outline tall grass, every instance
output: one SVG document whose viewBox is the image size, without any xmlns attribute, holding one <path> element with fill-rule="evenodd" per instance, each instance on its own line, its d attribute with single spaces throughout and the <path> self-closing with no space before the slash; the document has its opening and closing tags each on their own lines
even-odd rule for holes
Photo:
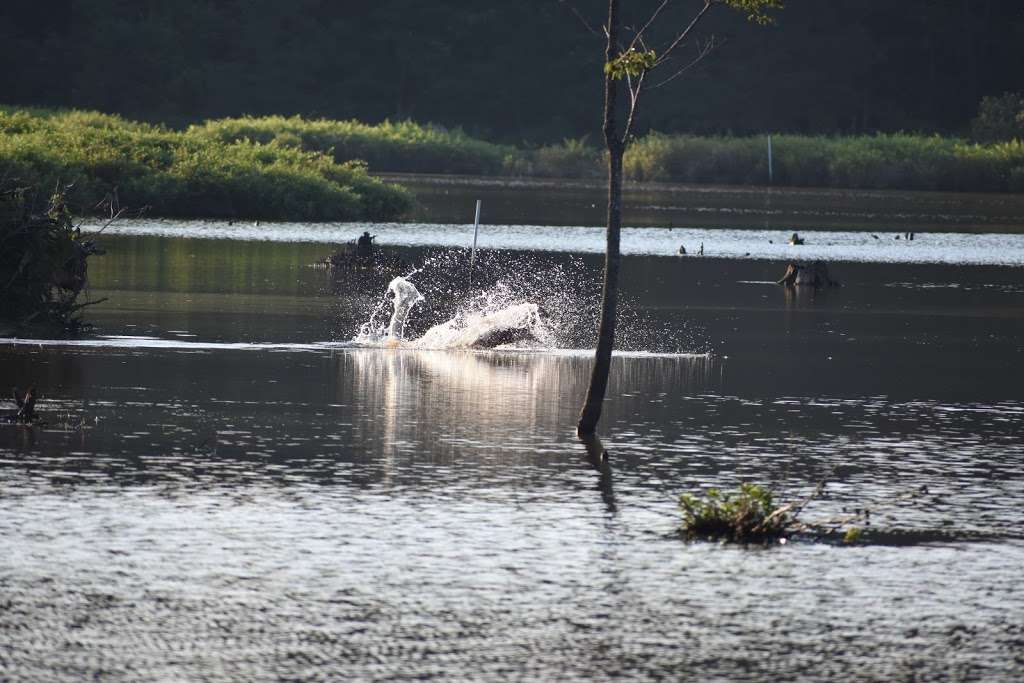
<svg viewBox="0 0 1024 683">
<path fill-rule="evenodd" d="M 96 200 L 116 187 L 123 205 L 150 205 L 158 215 L 281 218 L 312 220 L 383 219 L 395 217 L 410 207 L 410 196 L 401 189 L 372 178 L 367 171 L 415 172 L 586 178 L 600 178 L 606 174 L 604 151 L 578 138 L 534 149 L 519 149 L 475 139 L 461 131 L 421 125 L 409 121 L 369 125 L 353 121 L 307 120 L 297 117 L 246 117 L 209 121 L 182 132 L 94 112 L 0 108 L 0 178 L 17 177 L 25 183 L 52 186 L 59 180 L 75 183 L 72 198 Z M 782 186 L 998 192 L 1024 192 L 1024 141 L 976 144 L 953 138 L 910 134 L 841 136 L 774 135 L 774 183 Z M 624 158 L 624 175 L 628 180 L 751 185 L 768 183 L 766 137 L 667 135 L 652 132 L 631 144 Z"/>
<path fill-rule="evenodd" d="M 606 175 L 605 156 L 603 152 L 586 144 L 585 138 L 577 139 L 568 138 L 559 144 L 544 146 L 534 150 L 524 150 L 506 156 L 504 171 L 512 175 L 573 178 L 596 178 Z"/>
<path fill-rule="evenodd" d="M 773 170 L 775 184 L 790 186 L 959 191 L 1024 191 L 1024 142 L 1014 141 L 984 145 L 935 136 L 903 134 L 880 134 L 871 136 L 838 137 L 783 135 L 773 136 Z M 627 151 L 624 160 L 624 173 L 627 178 L 637 180 L 737 184 L 768 184 L 767 145 L 765 137 L 720 137 L 670 136 L 653 133 L 635 142 Z"/>
<path fill-rule="evenodd" d="M 267 116 L 258 118 L 248 117 L 214 120 L 189 128 L 191 136 L 229 143 L 246 140 L 332 154 L 335 161 L 363 160 L 375 171 L 387 171 L 466 174 L 496 174 L 502 171 L 507 156 L 515 154 L 515 148 L 490 143 L 471 137 L 459 129 L 449 130 L 438 126 L 422 125 L 410 121 L 392 122 L 370 125 L 356 121 L 308 120 L 298 117 Z"/>
<path fill-rule="evenodd" d="M 338 163 L 323 152 L 307 151 L 283 144 L 243 140 L 227 142 L 93 112 L 48 112 L 0 109 L 0 179 L 26 186 L 53 187 L 60 183 L 73 183 L 67 198 L 86 209 L 105 196 L 115 193 L 121 205 L 133 208 L 149 207 L 153 215 L 173 217 L 207 217 L 306 220 L 383 220 L 395 218 L 411 206 L 410 195 L 401 188 L 370 177 L 363 162 Z"/>
</svg>

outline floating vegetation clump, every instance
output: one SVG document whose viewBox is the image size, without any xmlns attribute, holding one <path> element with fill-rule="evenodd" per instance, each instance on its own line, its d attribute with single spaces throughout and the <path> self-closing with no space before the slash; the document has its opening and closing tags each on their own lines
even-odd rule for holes
<svg viewBox="0 0 1024 683">
<path fill-rule="evenodd" d="M 683 512 L 682 535 L 690 540 L 709 540 L 742 543 L 766 543 L 781 541 L 795 535 L 808 539 L 851 545 L 863 543 L 871 524 L 871 510 L 865 507 L 843 512 L 841 516 L 811 522 L 802 520 L 798 516 L 811 501 L 823 496 L 827 482 L 821 481 L 810 495 L 798 501 L 776 505 L 772 491 L 761 485 L 743 483 L 735 493 L 726 493 L 714 488 L 709 489 L 701 496 L 685 493 L 680 496 L 680 506 Z M 911 492 L 902 494 L 896 500 L 906 501 L 928 493 L 927 487 L 923 486 Z"/>
<path fill-rule="evenodd" d="M 703 498 L 688 494 L 680 495 L 680 504 L 684 516 L 682 530 L 687 537 L 693 539 L 723 540 L 735 542 L 761 542 L 783 538 L 793 531 L 795 518 L 790 514 L 794 506 L 775 507 L 771 490 L 758 485 L 743 483 L 735 494 L 723 493 L 717 489 L 709 489 Z"/>
</svg>

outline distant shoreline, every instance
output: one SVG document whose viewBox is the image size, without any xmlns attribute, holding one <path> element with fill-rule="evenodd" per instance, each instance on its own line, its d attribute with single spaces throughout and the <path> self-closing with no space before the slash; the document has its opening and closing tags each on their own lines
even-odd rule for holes
<svg viewBox="0 0 1024 683">
<path fill-rule="evenodd" d="M 380 124 L 274 116 L 212 120 L 179 131 L 96 112 L 0 107 L 0 179 L 48 193 L 56 184 L 74 184 L 69 196 L 79 213 L 94 212 L 105 197 L 119 206 L 158 217 L 309 221 L 459 220 L 465 208 L 445 205 L 444 192 L 489 195 L 489 219 L 505 223 L 593 224 L 604 221 L 604 153 L 578 139 L 534 149 L 492 144 L 459 131 L 407 121 Z M 893 228 L 1016 232 L 1024 225 L 1024 142 L 1014 141 L 984 145 L 935 136 L 899 134 L 847 137 L 774 135 L 770 184 L 766 137 L 704 137 L 650 133 L 630 146 L 625 157 L 626 200 L 638 225 L 730 226 L 867 229 L 892 223 Z M 571 194 L 563 216 L 535 218 L 528 205 L 536 201 L 520 192 Z M 417 205 L 403 186 L 419 192 Z"/>
</svg>

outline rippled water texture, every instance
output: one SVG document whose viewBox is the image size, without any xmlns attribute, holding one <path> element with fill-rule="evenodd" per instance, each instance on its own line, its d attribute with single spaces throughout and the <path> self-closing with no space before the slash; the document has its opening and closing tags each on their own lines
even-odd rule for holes
<svg viewBox="0 0 1024 683">
<path fill-rule="evenodd" d="M 0 427 L 0 680 L 59 680 L 698 680 L 1017 681 L 1024 675 L 1024 532 L 1024 406 L 1020 394 L 1022 294 L 1019 268 L 855 263 L 833 264 L 841 289 L 792 294 L 770 283 L 781 267 L 770 260 L 626 258 L 623 265 L 626 353 L 616 358 L 603 425 L 611 468 L 596 471 L 572 432 L 591 366 L 585 338 L 548 351 L 433 351 L 353 346 L 354 333 L 380 302 L 386 275 L 337 276 L 305 266 L 331 250 L 326 244 L 119 236 L 92 271 L 94 295 L 111 298 L 90 312 L 97 333 L 83 340 L 0 339 L 0 374 L 8 385 L 38 384 L 45 428 Z M 679 493 L 749 481 L 772 485 L 783 499 L 803 497 L 822 479 L 829 485 L 804 515 L 819 522 L 862 507 L 872 511 L 865 543 L 852 547 L 795 539 L 785 546 L 745 548 L 683 542 L 677 535 Z M 583 301 L 595 298 L 596 258 L 505 254 L 509 273 L 490 272 L 487 286 L 529 272 L 573 274 Z M 441 299 L 465 291 L 450 271 L 422 271 L 417 286 L 436 302 L 419 315 L 448 315 Z M 398 250 L 409 263 L 453 263 L 408 244 Z M 558 318 L 592 330 L 591 308 Z M 549 308 L 565 300 L 546 292 Z"/>
</svg>

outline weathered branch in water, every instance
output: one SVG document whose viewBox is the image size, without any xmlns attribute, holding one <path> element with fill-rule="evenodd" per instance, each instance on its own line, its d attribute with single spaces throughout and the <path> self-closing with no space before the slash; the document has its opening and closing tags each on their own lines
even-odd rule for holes
<svg viewBox="0 0 1024 683">
<path fill-rule="evenodd" d="M 12 390 L 12 397 L 18 408 L 18 410 L 12 414 L 5 416 L 6 421 L 21 424 L 29 424 L 38 421 L 38 416 L 34 409 L 37 397 L 34 386 L 30 386 L 23 395 L 19 395 L 17 388 Z"/>
</svg>

